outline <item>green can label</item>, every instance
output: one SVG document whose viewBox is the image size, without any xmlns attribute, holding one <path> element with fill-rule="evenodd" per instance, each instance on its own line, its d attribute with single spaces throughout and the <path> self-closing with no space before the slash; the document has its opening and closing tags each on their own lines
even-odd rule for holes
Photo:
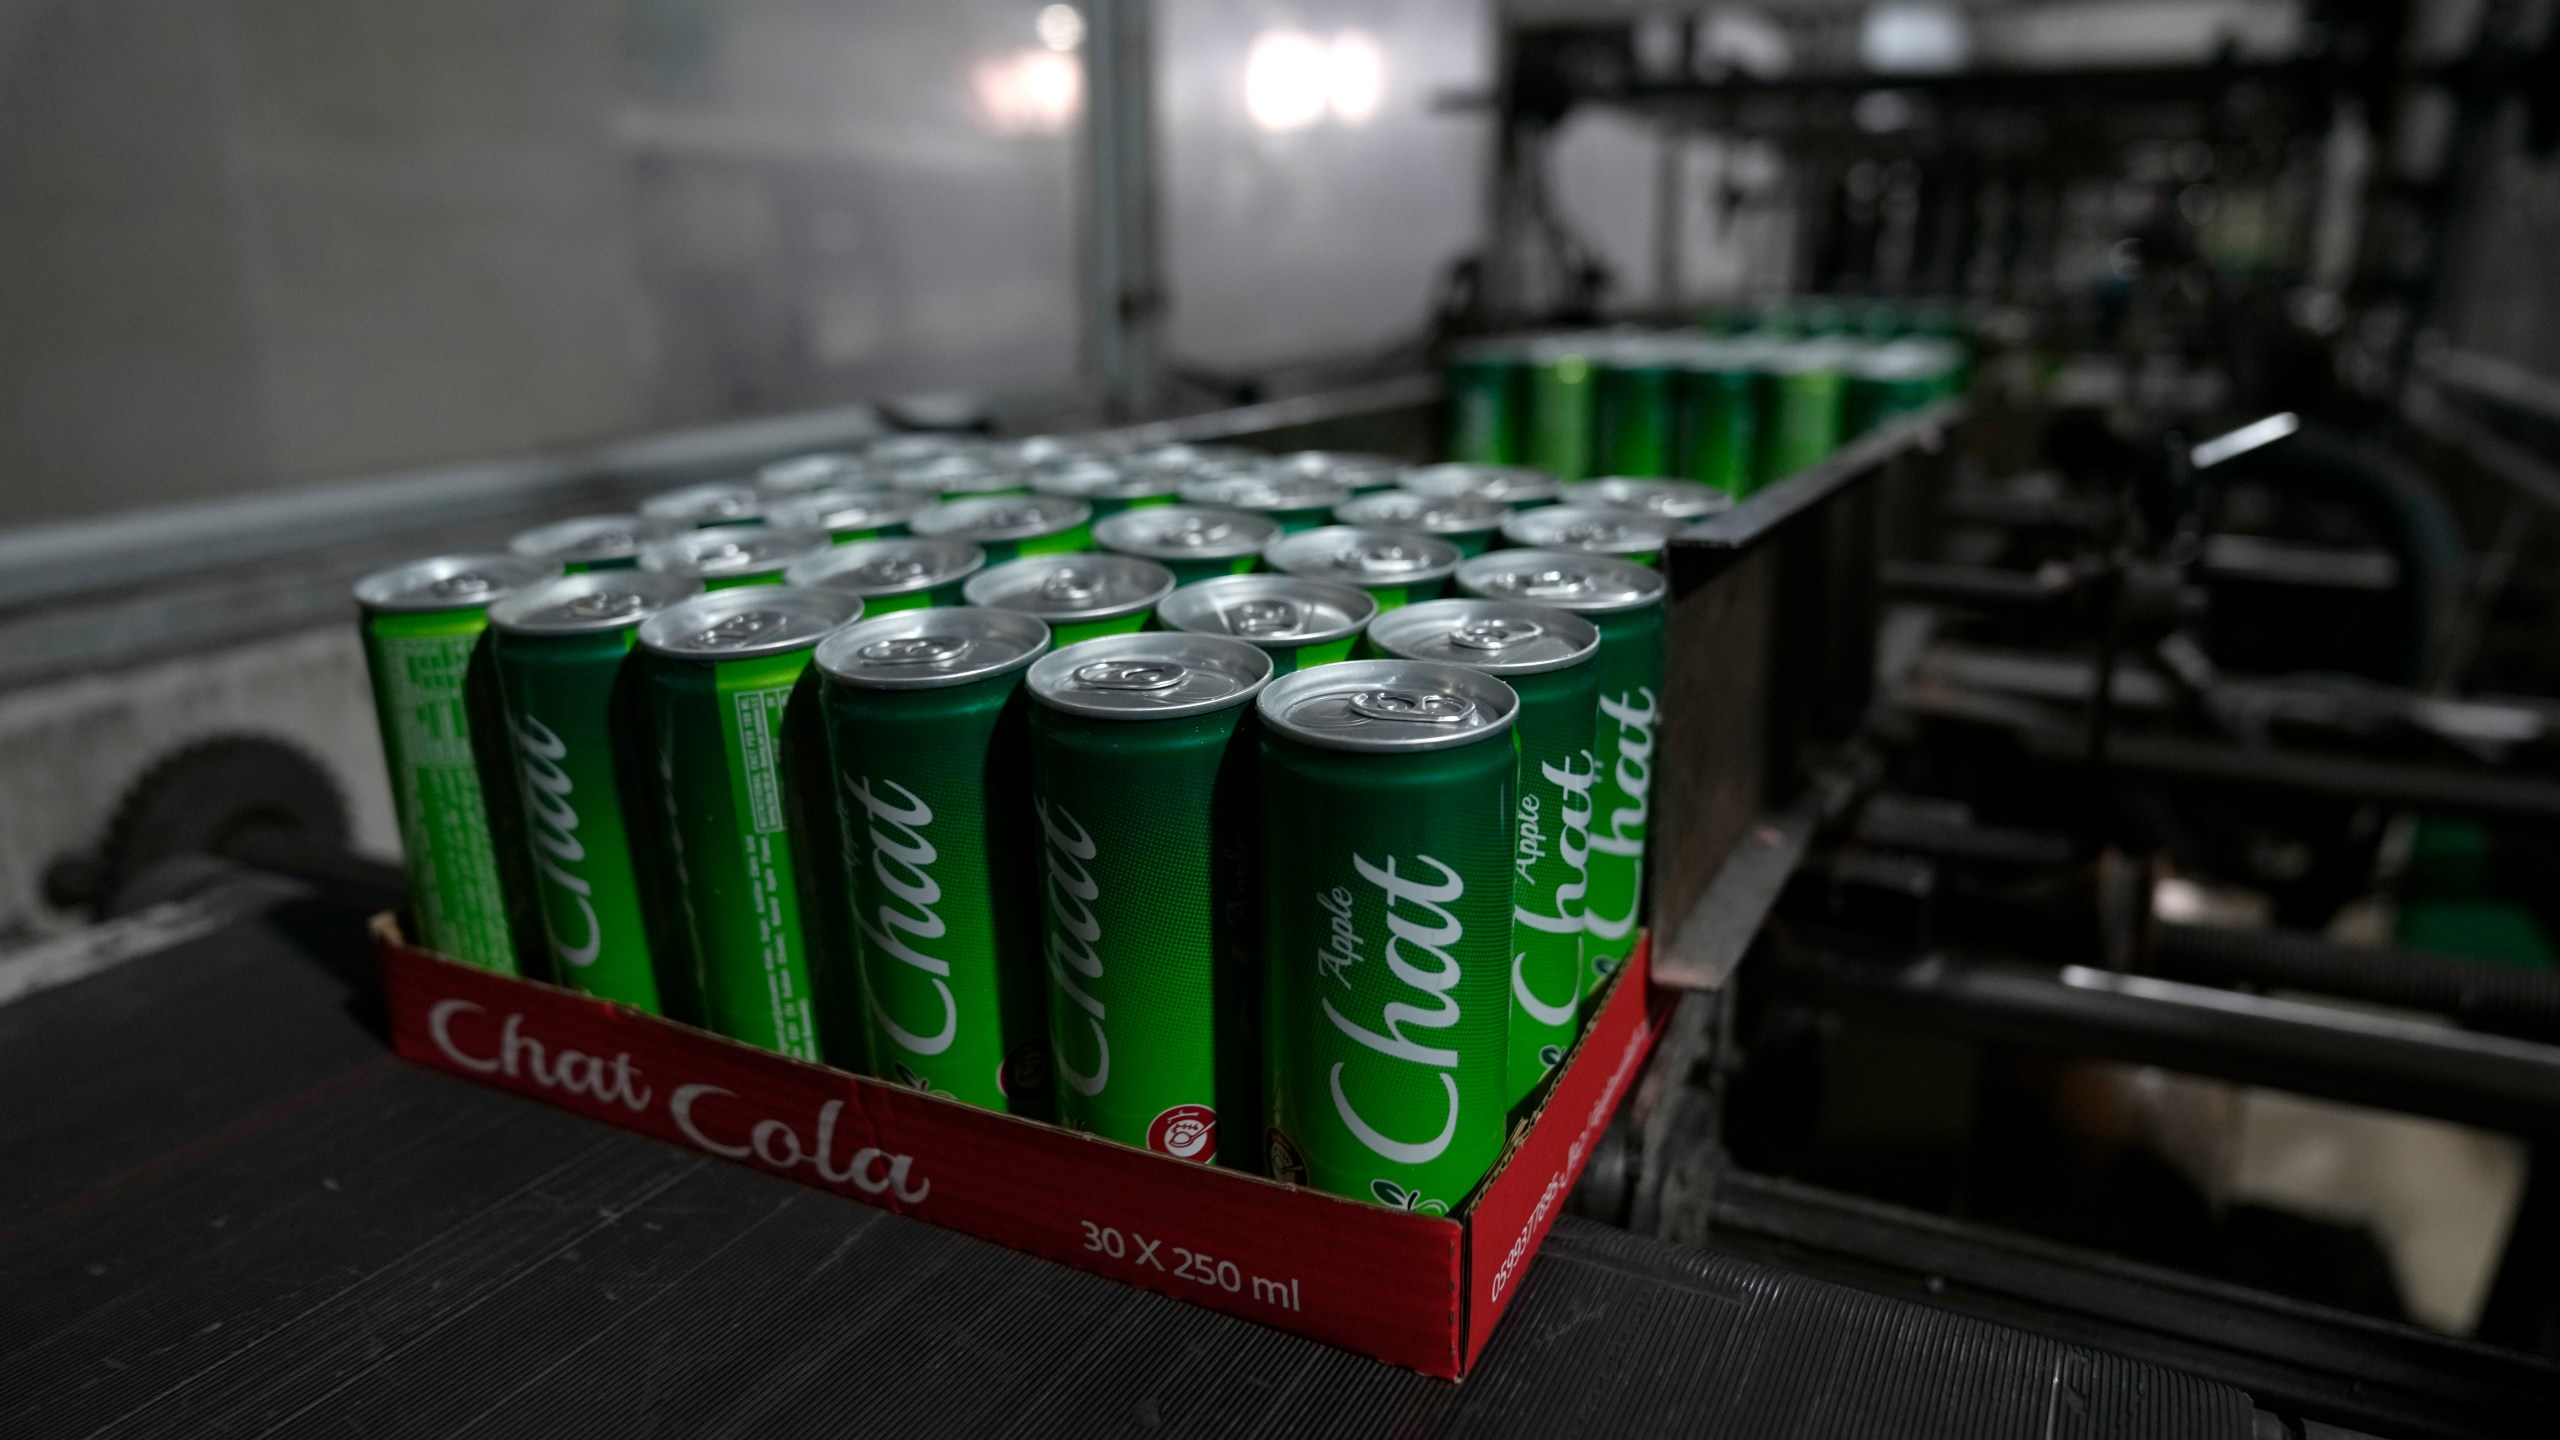
<svg viewBox="0 0 2560 1440">
<path fill-rule="evenodd" d="M 1632 950 L 1641 922 L 1652 759 L 1662 675 L 1663 615 L 1658 607 L 1626 615 L 1598 617 L 1603 631 L 1594 751 L 1598 766 L 1598 784 L 1591 840 L 1592 864 L 1587 910 L 1587 994 L 1596 994 L 1618 970 Z"/>
<path fill-rule="evenodd" d="M 1522 697 L 1521 718 L 1514 732 L 1520 753 L 1518 820 L 1513 849 L 1513 950 L 1509 978 L 1512 1006 L 1507 1069 L 1512 1104 L 1526 1098 L 1561 1060 L 1579 1034 L 1587 968 L 1585 957 L 1597 778 L 1591 745 L 1597 668 L 1587 662 L 1564 672 L 1516 677 L 1511 681 Z"/>
<path fill-rule="evenodd" d="M 917 693 L 868 692 L 828 685 L 829 742 L 836 758 L 846 881 L 870 1022 L 872 1061 L 883 1079 L 985 1108 L 1044 1117 L 1049 1105 L 1049 1059 L 1035 917 L 1028 912 L 1031 821 L 1021 738 L 1019 726 L 1018 673 L 991 682 Z"/>
<path fill-rule="evenodd" d="M 1326 756 L 1307 764 L 1305 747 L 1274 742 L 1265 749 L 1264 802 L 1270 813 L 1266 961 L 1272 976 L 1271 1164 L 1275 1175 L 1341 1195 L 1422 1213 L 1450 1214 L 1499 1157 L 1506 1135 L 1514 759 L 1506 740 L 1423 756 Z"/>
<path fill-rule="evenodd" d="M 616 682 L 632 638 L 628 630 L 547 643 L 501 638 L 500 668 L 545 938 L 561 983 L 653 1013 L 662 1013 L 650 931 L 616 769 Z"/>
<path fill-rule="evenodd" d="M 507 904 L 473 744 L 466 684 L 486 628 L 483 613 L 475 610 L 410 616 L 379 616 L 368 622 L 367 637 L 380 717 L 422 944 L 456 959 L 509 974 L 517 972 Z"/>
</svg>

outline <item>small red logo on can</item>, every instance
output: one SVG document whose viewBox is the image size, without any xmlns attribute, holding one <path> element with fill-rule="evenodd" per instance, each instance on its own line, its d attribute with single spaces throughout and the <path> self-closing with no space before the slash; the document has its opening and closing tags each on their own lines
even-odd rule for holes
<svg viewBox="0 0 2560 1440">
<path fill-rule="evenodd" d="M 1157 1116 L 1149 1127 L 1147 1142 L 1150 1149 L 1175 1158 L 1206 1163 L 1214 1159 L 1216 1152 L 1216 1114 L 1211 1107 L 1193 1104 L 1172 1106 Z"/>
</svg>

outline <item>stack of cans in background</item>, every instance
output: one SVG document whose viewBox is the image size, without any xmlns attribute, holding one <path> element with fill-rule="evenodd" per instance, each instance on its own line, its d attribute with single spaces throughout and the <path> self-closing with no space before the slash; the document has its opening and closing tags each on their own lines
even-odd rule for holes
<svg viewBox="0 0 2560 1440">
<path fill-rule="evenodd" d="M 410 870 L 416 939 L 459 960 L 562 984 L 769 1049 L 1122 1142 L 1420 1212 L 1453 1211 L 1486 1174 L 1637 940 L 1665 622 L 1659 555 L 1674 530 L 1730 502 L 1700 482 L 1620 477 L 1570 484 L 1526 467 L 1172 445 L 1121 454 L 1056 436 L 1008 442 L 906 436 L 654 496 L 635 515 L 584 517 L 526 532 L 506 554 L 443 556 L 371 574 L 357 588 Z"/>
<path fill-rule="evenodd" d="M 1602 476 L 1688 478 L 1736 498 L 1820 462 L 1840 445 L 1889 420 L 1965 391 L 1968 361 L 1950 312 L 1938 307 L 1871 305 L 1862 313 L 1835 304 L 1782 306 L 1718 316 L 1711 329 L 1589 331 L 1487 339 L 1461 348 L 1449 363 L 1450 456 L 1481 464 L 1530 466 L 1566 480 Z"/>
</svg>

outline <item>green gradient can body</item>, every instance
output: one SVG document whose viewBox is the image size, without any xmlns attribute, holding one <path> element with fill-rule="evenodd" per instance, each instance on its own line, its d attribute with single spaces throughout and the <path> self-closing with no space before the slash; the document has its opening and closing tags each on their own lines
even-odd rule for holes
<svg viewBox="0 0 2560 1440">
<path fill-rule="evenodd" d="M 1601 359 L 1596 390 L 1597 416 L 1593 468 L 1595 473 L 1635 477 L 1660 477 L 1670 473 L 1676 413 L 1675 398 L 1678 373 L 1667 356 L 1648 346 L 1628 346 Z"/>
<path fill-rule="evenodd" d="M 1664 683 L 1667 586 L 1657 570 L 1602 556 L 1519 550 L 1498 552 L 1462 566 L 1457 582 L 1465 593 L 1569 610 L 1592 622 L 1600 631 L 1593 747 L 1596 766 L 1590 840 L 1590 878 L 1585 900 L 1585 994 L 1596 993 L 1623 966 L 1641 931 L 1652 766 Z"/>
<path fill-rule="evenodd" d="M 809 654 L 820 637 L 860 611 L 855 597 L 788 587 L 757 586 L 711 593 L 660 613 L 641 626 L 643 685 L 695 981 L 708 1027 L 731 1038 L 805 1060 L 822 1058 L 814 976 L 824 967 L 823 930 L 809 923 L 808 907 L 815 887 L 804 851 L 825 841 L 808 833 L 819 816 L 801 813 L 798 776 L 805 772 L 815 685 Z"/>
<path fill-rule="evenodd" d="M 852 920 L 868 1016 L 874 1072 L 881 1078 L 988 1109 L 1046 1119 L 1052 1114 L 1046 996 L 1036 895 L 1036 826 L 1031 806 L 1023 674 L 1049 644 L 1045 625 L 1013 612 L 958 607 L 906 611 L 845 628 L 820 648 L 819 664 L 844 847 L 842 894 Z"/>
<path fill-rule="evenodd" d="M 1748 494 L 1754 485 L 1759 428 L 1756 381 L 1747 359 L 1739 353 L 1723 353 L 1691 362 L 1682 376 L 1678 405 L 1679 474 L 1737 497 Z"/>
<path fill-rule="evenodd" d="M 667 945 L 646 898 L 653 877 L 646 851 L 656 818 L 634 812 L 648 799 L 644 729 L 631 658 L 638 625 L 649 615 L 700 591 L 687 579 L 624 572 L 576 576 L 520 593 L 492 609 L 495 660 L 524 812 L 526 846 L 553 972 L 559 983 L 654 1014 L 666 1013 L 657 966 Z"/>
<path fill-rule="evenodd" d="M 1508 734 L 1516 699 L 1502 683 L 1456 667 L 1384 660 L 1351 662 L 1292 674 L 1266 688 L 1261 697 L 1267 1160 L 1274 1177 L 1366 1202 L 1430 1214 L 1452 1214 L 1487 1173 L 1505 1145 L 1515 758 Z"/>
<path fill-rule="evenodd" d="M 1451 360 L 1447 374 L 1450 421 L 1448 459 L 1462 462 L 1509 465 L 1522 462 L 1523 410 L 1528 369 L 1525 358 L 1515 347 L 1482 344 L 1462 350 Z"/>
<path fill-rule="evenodd" d="M 1252 888 L 1256 884 L 1252 699 L 1272 672 L 1269 658 L 1241 640 L 1158 632 L 1061 648 L 1036 664 L 1029 677 L 1033 807 L 1041 831 L 1041 895 L 1059 1119 L 1073 1128 L 1190 1161 L 1248 1167 L 1258 1163 L 1259 1051 Z M 1222 1119 L 1240 1144 L 1221 1150 Z"/>
<path fill-rule="evenodd" d="M 1536 1090 L 1580 1035 L 1592 829 L 1596 787 L 1593 735 L 1598 692 L 1598 631 L 1590 621 L 1563 611 L 1513 602 L 1475 598 L 1424 603 L 1378 620 L 1367 634 L 1367 648 L 1381 656 L 1467 666 L 1510 684 L 1520 703 L 1513 734 L 1519 773 L 1516 819 L 1512 839 L 1513 896 L 1507 1077 L 1510 1103 L 1516 1107 Z"/>
<path fill-rule="evenodd" d="M 1561 480 L 1578 480 L 1594 473 L 1597 372 L 1589 352 L 1577 345 L 1542 345 L 1534 354 L 1529 376 L 1530 422 L 1526 464 Z"/>
<path fill-rule="evenodd" d="M 414 562 L 365 576 L 357 585 L 367 660 L 409 879 L 418 942 L 443 954 L 505 974 L 518 972 L 514 919 L 502 870 L 500 832 L 482 783 L 481 748 L 497 752 L 493 736 L 479 735 L 476 721 L 501 726 L 485 639 L 488 604 L 518 589 L 559 575 L 557 563 L 519 556 L 474 554 Z"/>
<path fill-rule="evenodd" d="M 1826 459 L 1840 444 L 1844 382 L 1837 351 L 1832 347 L 1808 345 L 1776 357 L 1762 373 L 1759 384 L 1763 422 L 1755 484 L 1766 484 L 1791 476 Z"/>
</svg>

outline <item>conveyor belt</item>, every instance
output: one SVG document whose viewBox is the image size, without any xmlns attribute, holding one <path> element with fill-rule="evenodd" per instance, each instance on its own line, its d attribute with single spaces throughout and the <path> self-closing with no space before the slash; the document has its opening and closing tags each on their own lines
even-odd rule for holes
<svg viewBox="0 0 2560 1440">
<path fill-rule="evenodd" d="M 353 915 L 309 909 L 282 912 L 0 1009 L 0 1433 L 14 1438 L 93 1435 L 864 1436 L 1300 1435 L 2249 1437 L 2254 1410 L 2241 1394 L 2167 1371 L 1712 1252 L 1687 1252 L 1579 1221 L 1556 1230 L 1477 1374 L 1453 1387 L 403 1065 L 368 1031 L 367 960 Z"/>
</svg>

